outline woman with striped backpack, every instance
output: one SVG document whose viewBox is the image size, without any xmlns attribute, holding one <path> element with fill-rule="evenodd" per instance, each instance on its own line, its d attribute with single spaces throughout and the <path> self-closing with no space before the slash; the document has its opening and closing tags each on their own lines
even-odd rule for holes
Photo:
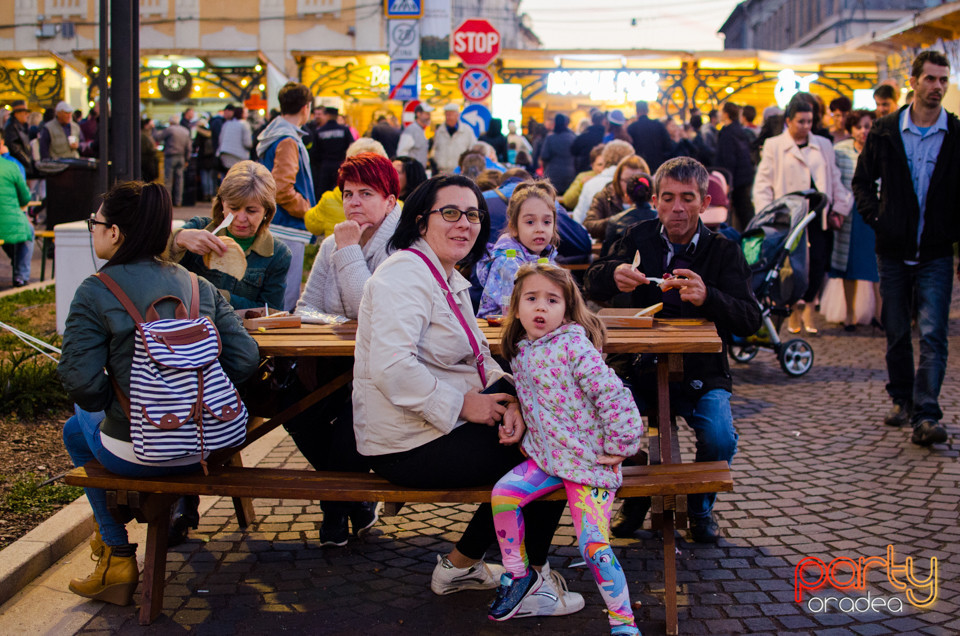
<svg viewBox="0 0 960 636">
<path fill-rule="evenodd" d="M 199 471 L 208 452 L 242 442 L 246 412 L 233 387 L 253 374 L 259 361 L 257 345 L 244 329 L 239 318 L 216 288 L 177 265 L 161 261 L 172 225 L 172 204 L 167 190 L 159 184 L 128 182 L 115 185 L 105 196 L 101 208 L 87 220 L 95 255 L 108 261 L 98 274 L 87 278 L 77 290 L 66 323 L 58 372 L 68 393 L 77 405 L 77 413 L 64 424 L 64 441 L 75 467 L 95 460 L 114 473 L 137 478 Z M 83 596 L 122 605 L 129 604 L 139 579 L 134 545 L 129 543 L 125 526 L 110 515 L 103 490 L 89 488 L 86 492 L 99 528 L 91 546 L 98 565 L 90 577 L 70 581 L 70 591 Z"/>
</svg>

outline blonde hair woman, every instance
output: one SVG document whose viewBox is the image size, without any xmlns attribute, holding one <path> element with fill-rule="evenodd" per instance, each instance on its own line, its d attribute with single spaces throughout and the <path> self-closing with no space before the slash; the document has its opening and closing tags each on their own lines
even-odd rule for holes
<svg viewBox="0 0 960 636">
<path fill-rule="evenodd" d="M 268 228 L 276 210 L 276 185 L 272 174 L 261 164 L 248 160 L 237 163 L 229 170 L 219 189 L 212 208 L 212 217 L 194 217 L 171 235 L 167 252 L 168 258 L 212 282 L 236 309 L 243 309 L 267 306 L 278 310 L 282 309 L 286 285 L 286 276 L 291 262 L 291 252 L 281 241 L 275 240 Z M 239 279 L 219 270 L 209 269 L 204 263 L 203 256 L 212 252 L 221 255 L 228 249 L 223 238 L 230 238 L 239 245 L 246 256 L 246 272 Z M 234 217 L 230 224 L 215 235 L 211 232 L 231 213 Z"/>
</svg>

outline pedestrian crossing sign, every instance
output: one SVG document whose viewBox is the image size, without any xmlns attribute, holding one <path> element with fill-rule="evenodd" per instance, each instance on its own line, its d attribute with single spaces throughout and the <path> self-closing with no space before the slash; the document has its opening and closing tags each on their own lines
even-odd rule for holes
<svg viewBox="0 0 960 636">
<path fill-rule="evenodd" d="M 423 0 L 384 0 L 384 13 L 386 18 L 420 18 L 423 14 Z"/>
</svg>

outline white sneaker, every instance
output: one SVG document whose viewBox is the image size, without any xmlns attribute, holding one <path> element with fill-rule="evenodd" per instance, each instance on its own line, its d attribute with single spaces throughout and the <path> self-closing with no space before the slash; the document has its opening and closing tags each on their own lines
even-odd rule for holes
<svg viewBox="0 0 960 636">
<path fill-rule="evenodd" d="M 495 564 L 489 565 L 482 560 L 467 568 L 457 568 L 444 556 L 437 554 L 437 564 L 433 572 L 431 582 L 431 590 L 437 595 L 445 595 L 467 590 L 498 589 L 500 578 L 505 571 L 503 567 Z"/>
<path fill-rule="evenodd" d="M 551 569 L 549 563 L 545 563 L 541 571 L 544 583 L 538 591 L 523 600 L 514 618 L 538 616 L 560 616 L 572 614 L 584 608 L 585 602 L 581 594 L 569 591 L 565 579 L 558 573 Z"/>
</svg>

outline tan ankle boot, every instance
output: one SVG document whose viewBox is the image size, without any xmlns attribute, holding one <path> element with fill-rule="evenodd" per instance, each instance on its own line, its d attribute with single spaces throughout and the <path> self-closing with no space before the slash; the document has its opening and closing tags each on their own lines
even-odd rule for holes
<svg viewBox="0 0 960 636">
<path fill-rule="evenodd" d="M 94 537 L 90 540 L 89 545 L 91 549 L 91 560 L 95 562 L 99 560 L 102 556 L 105 548 L 106 547 L 102 539 L 102 536 L 98 528 L 95 532 Z"/>
<path fill-rule="evenodd" d="M 130 604 L 139 579 L 139 573 L 136 560 L 136 556 L 122 557 L 113 556 L 111 546 L 104 546 L 103 552 L 93 573 L 85 579 L 74 579 L 69 584 L 70 591 L 81 596 L 120 605 L 126 605 Z"/>
</svg>

